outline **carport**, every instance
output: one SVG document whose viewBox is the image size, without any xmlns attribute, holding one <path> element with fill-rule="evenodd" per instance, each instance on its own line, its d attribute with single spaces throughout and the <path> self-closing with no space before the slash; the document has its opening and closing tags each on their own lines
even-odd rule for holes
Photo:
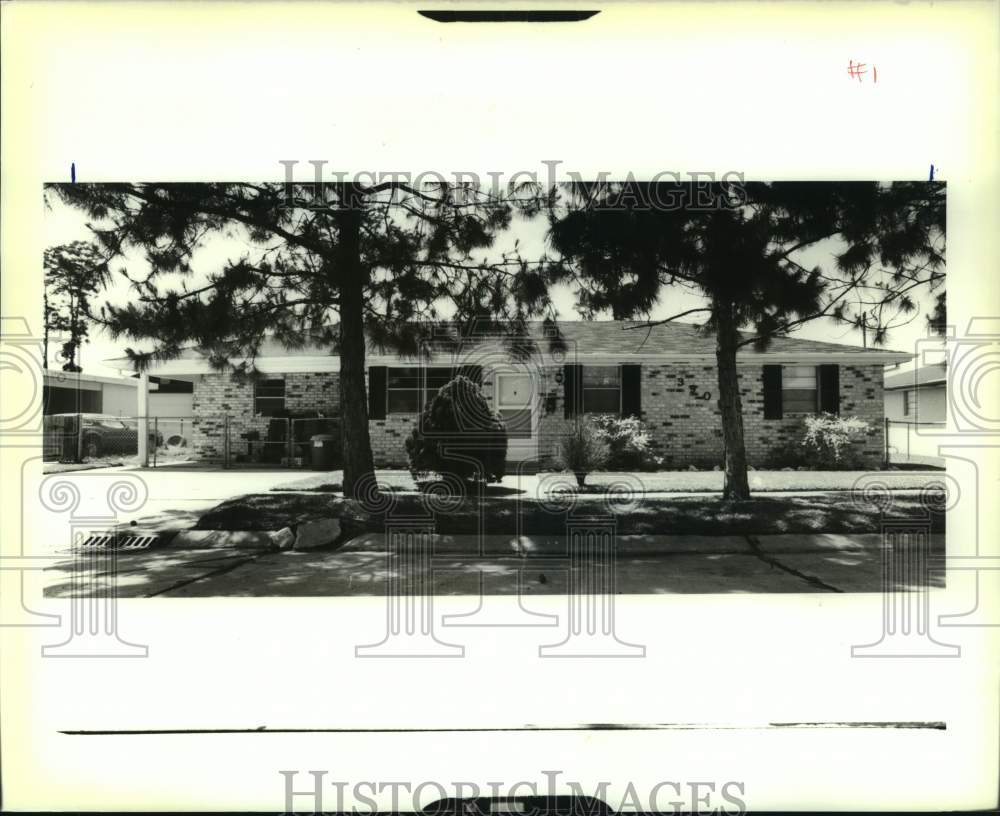
<svg viewBox="0 0 1000 816">
<path fill-rule="evenodd" d="M 242 467 L 308 467 L 312 452 L 308 443 L 313 435 L 341 433 L 335 395 L 331 398 L 329 382 L 317 384 L 313 377 L 334 374 L 339 371 L 339 358 L 318 347 L 309 354 L 290 358 L 280 344 L 271 341 L 252 362 L 261 377 L 252 388 L 233 382 L 210 361 L 208 355 L 195 348 L 185 348 L 177 358 L 154 362 L 133 381 L 137 382 L 135 415 L 139 428 L 138 466 L 142 467 L 159 466 L 164 449 L 158 447 L 155 458 L 148 441 L 160 433 L 167 439 L 177 432 L 176 418 L 166 417 L 155 410 L 155 382 L 160 379 L 191 383 L 198 405 L 184 420 L 184 434 L 191 456 L 200 462 Z M 132 375 L 133 361 L 125 356 L 105 361 L 106 365 Z M 271 409 L 271 401 L 279 404 L 279 410 Z M 271 395 L 270 388 L 276 388 L 276 395 Z"/>
</svg>

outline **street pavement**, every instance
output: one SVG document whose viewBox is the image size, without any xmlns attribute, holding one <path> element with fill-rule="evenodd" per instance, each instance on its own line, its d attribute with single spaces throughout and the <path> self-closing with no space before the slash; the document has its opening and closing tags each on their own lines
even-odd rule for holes
<svg viewBox="0 0 1000 816">
<path fill-rule="evenodd" d="M 166 544 L 144 551 L 116 553 L 114 567 L 119 597 L 182 596 L 383 596 L 404 586 L 419 586 L 444 595 L 513 594 L 567 594 L 606 569 L 592 559 L 570 557 L 563 537 L 434 536 L 432 557 L 408 566 L 387 549 L 384 535 L 364 535 L 335 550 L 254 553 L 230 549 L 183 549 Z M 882 535 L 874 533 L 865 535 L 793 534 L 765 536 L 618 536 L 613 561 L 615 592 L 628 594 L 713 593 L 875 592 L 882 591 Z M 68 552 L 74 527 L 68 516 L 95 518 L 105 513 L 116 482 L 141 482 L 143 497 L 116 514 L 116 523 L 136 523 L 137 534 L 191 528 L 205 511 L 234 496 L 279 488 L 301 489 L 303 473 L 290 470 L 251 471 L 177 467 L 145 471 L 115 468 L 47 476 L 38 485 L 23 485 L 26 553 L 53 559 L 43 578 L 47 596 L 66 597 L 73 593 L 73 556 Z M 78 494 L 76 509 L 63 511 L 54 500 L 57 483 L 68 483 Z M 934 548 L 943 554 L 943 535 L 934 535 Z M 779 473 L 774 479 L 802 474 Z M 714 478 L 718 474 L 690 474 Z"/>
<path fill-rule="evenodd" d="M 119 597 L 385 596 L 429 591 L 436 595 L 564 595 L 606 585 L 599 582 L 612 576 L 617 594 L 724 593 L 880 592 L 883 586 L 883 542 L 881 534 L 846 535 L 700 536 L 619 536 L 612 560 L 568 554 L 565 539 L 551 537 L 467 536 L 433 536 L 429 552 L 405 557 L 389 550 L 384 534 L 369 534 L 353 539 L 337 550 L 267 552 L 259 553 L 225 549 L 184 549 L 166 548 L 116 555 L 117 592 Z M 79 585 L 74 583 L 72 557 L 46 571 L 47 597 L 71 597 Z M 944 535 L 931 535 L 931 551 L 943 555 Z M 944 586 L 944 573 L 932 573 L 931 586 Z"/>
</svg>

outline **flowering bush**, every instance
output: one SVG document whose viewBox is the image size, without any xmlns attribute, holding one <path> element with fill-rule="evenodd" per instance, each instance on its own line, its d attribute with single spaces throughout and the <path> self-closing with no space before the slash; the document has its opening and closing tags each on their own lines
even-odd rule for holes
<svg viewBox="0 0 1000 816">
<path fill-rule="evenodd" d="M 655 463 L 649 452 L 650 436 L 644 424 L 636 417 L 621 418 L 611 415 L 601 415 L 593 418 L 593 426 L 598 435 L 607 443 L 609 450 L 607 466 L 610 470 L 640 470 Z"/>
<path fill-rule="evenodd" d="M 847 468 L 853 466 L 858 458 L 858 454 L 851 446 L 852 442 L 864 436 L 870 429 L 869 423 L 856 417 L 841 417 L 827 413 L 804 418 L 805 432 L 802 443 L 807 459 L 817 467 L 830 469 Z"/>
<path fill-rule="evenodd" d="M 816 470 L 843 470 L 862 469 L 866 467 L 862 456 L 852 443 L 858 441 L 870 428 L 870 424 L 856 417 L 840 417 L 830 414 L 821 414 L 804 418 L 802 435 L 798 441 L 789 441 L 772 449 L 764 462 L 765 467 L 774 469 L 789 468 Z"/>
<path fill-rule="evenodd" d="M 584 421 L 578 424 L 570 435 L 563 439 L 556 456 L 557 462 L 561 467 L 574 473 L 580 487 L 584 486 L 585 478 L 591 471 L 602 468 L 606 465 L 609 455 L 608 443 L 592 422 Z"/>
</svg>

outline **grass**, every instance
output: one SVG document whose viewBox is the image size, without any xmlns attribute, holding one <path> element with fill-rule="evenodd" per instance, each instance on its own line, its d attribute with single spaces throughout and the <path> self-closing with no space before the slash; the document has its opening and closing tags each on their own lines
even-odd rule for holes
<svg viewBox="0 0 1000 816">
<path fill-rule="evenodd" d="M 779 533 L 879 533 L 882 523 L 908 520 L 918 524 L 929 518 L 933 532 L 944 532 L 944 516 L 940 513 L 927 514 L 918 497 L 894 495 L 890 510 L 884 516 L 877 504 L 855 503 L 841 493 L 797 497 L 763 496 L 740 502 L 727 502 L 715 497 L 645 498 L 626 506 L 595 499 L 580 500 L 576 514 L 614 514 L 618 534 L 765 535 Z M 568 513 L 532 500 L 487 497 L 481 501 L 467 500 L 446 512 L 434 513 L 436 529 L 441 534 L 506 534 L 563 535 Z M 270 493 L 246 495 L 223 503 L 201 517 L 196 529 L 275 530 L 307 519 L 340 517 L 345 504 L 343 498 L 323 493 Z M 394 516 L 426 516 L 426 498 L 410 493 L 395 494 Z M 385 530 L 385 516 L 352 517 L 344 525 L 352 533 Z M 485 521 L 480 528 L 480 514 Z"/>
<path fill-rule="evenodd" d="M 265 493 L 248 495 L 225 501 L 202 516 L 194 529 L 208 530 L 251 531 L 255 530 L 275 531 L 295 523 L 321 518 L 340 517 L 344 502 L 341 497 L 332 497 L 322 494 L 293 494 Z"/>
</svg>

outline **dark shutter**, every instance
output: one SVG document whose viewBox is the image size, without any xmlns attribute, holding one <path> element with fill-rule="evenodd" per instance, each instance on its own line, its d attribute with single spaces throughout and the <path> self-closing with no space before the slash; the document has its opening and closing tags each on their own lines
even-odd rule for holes
<svg viewBox="0 0 1000 816">
<path fill-rule="evenodd" d="M 641 413 L 641 366 L 633 364 L 622 364 L 621 369 L 621 417 L 633 416 L 640 419 Z"/>
<path fill-rule="evenodd" d="M 482 376 L 482 365 L 461 365 L 456 371 L 457 374 L 462 375 L 470 379 L 477 384 L 481 386 L 483 381 Z"/>
<path fill-rule="evenodd" d="M 582 410 L 581 399 L 582 377 L 582 365 L 570 364 L 564 364 L 563 369 L 564 407 L 564 415 L 567 419 L 575 417 Z"/>
<path fill-rule="evenodd" d="M 763 365 L 764 419 L 781 419 L 783 415 L 782 404 L 782 367 L 778 365 Z"/>
<path fill-rule="evenodd" d="M 818 366 L 819 405 L 821 411 L 839 415 L 840 392 L 839 373 L 839 367 L 836 363 Z"/>
<path fill-rule="evenodd" d="M 369 403 L 369 419 L 376 420 L 386 419 L 387 375 L 387 366 L 370 366 L 369 371 L 368 391 Z"/>
</svg>

